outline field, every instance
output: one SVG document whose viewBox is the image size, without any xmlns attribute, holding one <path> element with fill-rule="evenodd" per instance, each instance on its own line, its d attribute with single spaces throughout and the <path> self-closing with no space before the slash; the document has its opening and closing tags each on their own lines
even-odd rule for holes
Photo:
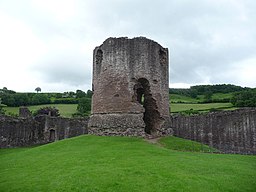
<svg viewBox="0 0 256 192">
<path fill-rule="evenodd" d="M 191 111 L 208 112 L 214 109 L 219 110 L 233 110 L 235 109 L 231 103 L 202 103 L 204 100 L 204 95 L 198 95 L 197 98 L 194 98 L 182 95 L 176 94 L 170 94 L 170 102 L 171 112 L 173 113 Z M 29 110 L 34 111 L 42 107 L 48 106 L 52 106 L 58 108 L 61 116 L 66 117 L 72 117 L 72 113 L 73 114 L 76 112 L 77 104 L 48 104 L 46 105 L 42 105 L 28 106 Z M 216 93 L 212 95 L 212 99 L 215 100 L 229 99 L 232 97 L 233 93 Z M 4 107 L 5 111 L 6 109 L 6 114 L 9 114 L 18 115 L 19 108 L 17 107 Z"/>
<path fill-rule="evenodd" d="M 212 95 L 212 99 L 231 99 L 231 97 L 232 97 L 234 93 L 215 93 Z"/>
<path fill-rule="evenodd" d="M 201 102 L 201 103 L 204 102 L 204 95 L 198 95 L 197 98 L 194 98 L 187 96 L 176 94 L 170 94 L 170 101 L 173 103 L 191 103 L 189 104 L 193 103 L 195 104 Z M 214 100 L 221 100 L 226 99 L 230 100 L 233 95 L 233 93 L 214 93 L 211 98 Z"/>
<path fill-rule="evenodd" d="M 190 110 L 192 109 L 195 110 L 199 111 L 204 112 L 208 111 L 212 109 L 232 110 L 234 110 L 235 109 L 231 103 L 212 103 L 202 104 L 180 103 L 170 103 L 171 108 L 171 112 L 174 113 Z M 71 117 L 73 113 L 75 113 L 76 112 L 77 104 L 50 104 L 48 105 L 41 105 L 29 106 L 28 108 L 32 111 L 34 111 L 42 107 L 47 106 L 53 106 L 59 109 L 61 116 L 67 117 Z M 17 116 L 19 109 L 19 107 L 4 107 L 5 111 L 6 109 L 6 114 L 16 114 Z"/>
<path fill-rule="evenodd" d="M 218 109 L 229 110 L 233 110 L 235 109 L 231 103 L 212 103 L 196 104 L 178 103 L 171 103 L 171 111 L 172 113 L 184 111 L 194 109 L 192 110 L 203 111 L 208 111 L 212 109 Z"/>
<path fill-rule="evenodd" d="M 170 94 L 169 97 L 171 102 L 174 103 L 195 103 L 202 102 L 203 100 L 203 96 L 199 96 L 198 99 L 182 95 L 176 94 Z"/>
<path fill-rule="evenodd" d="M 42 105 L 28 106 L 29 110 L 31 111 L 35 111 L 40 108 L 43 107 L 48 106 L 57 107 L 55 108 L 59 109 L 60 115 L 64 117 L 71 117 L 73 113 L 75 113 L 76 112 L 77 104 L 48 104 L 46 105 Z M 19 108 L 20 107 L 4 107 L 4 110 L 5 108 L 7 114 L 11 113 L 12 114 L 18 114 Z"/>
<path fill-rule="evenodd" d="M 210 103 L 202 103 L 204 100 L 204 96 L 202 95 L 200 95 L 196 98 L 189 97 L 187 96 L 175 94 L 170 94 L 170 100 L 171 112 L 174 113 L 186 111 L 190 110 L 204 112 L 209 112 L 209 111 L 214 109 L 217 110 L 234 110 L 238 108 L 233 107 L 233 105 L 232 104 L 228 102 L 224 103 L 216 103 L 218 102 Z M 232 97 L 233 93 L 216 93 L 212 95 L 212 99 L 215 100 L 219 100 L 228 99 L 228 100 Z"/>
<path fill-rule="evenodd" d="M 74 138 L 32 148 L 0 149 L 0 189 L 5 192 L 12 191 L 108 191 L 112 192 L 117 191 L 140 191 L 154 192 L 185 191 L 255 191 L 256 187 L 256 156 L 232 155 L 192 152 L 185 152 L 168 149 L 161 146 L 149 143 L 140 138 L 122 137 L 112 137 L 81 136 Z M 172 141 L 161 141 L 169 147 L 172 145 Z"/>
</svg>

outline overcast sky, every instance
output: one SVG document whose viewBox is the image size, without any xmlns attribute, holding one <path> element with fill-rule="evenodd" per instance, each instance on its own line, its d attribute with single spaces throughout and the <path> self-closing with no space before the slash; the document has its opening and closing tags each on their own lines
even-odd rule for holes
<svg viewBox="0 0 256 192">
<path fill-rule="evenodd" d="M 38 85 L 45 92 L 59 92 L 91 89 L 92 67 L 92 54 L 95 47 L 100 45 L 109 37 L 119 37 L 123 36 L 131 38 L 138 36 L 144 36 L 156 41 L 169 49 L 170 59 L 170 87 L 187 87 L 198 84 L 220 84 L 227 83 L 256 88 L 256 0 L 104 0 L 0 0 L 0 88 L 4 87 L 21 92 L 33 92 Z"/>
</svg>

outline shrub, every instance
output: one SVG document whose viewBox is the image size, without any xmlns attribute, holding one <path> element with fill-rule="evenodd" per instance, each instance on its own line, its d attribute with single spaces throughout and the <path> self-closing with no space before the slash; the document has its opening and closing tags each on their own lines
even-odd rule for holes
<svg viewBox="0 0 256 192">
<path fill-rule="evenodd" d="M 40 93 L 33 95 L 31 104 L 35 105 L 44 104 L 50 104 L 51 102 L 47 95 L 45 94 L 38 94 Z"/>
<path fill-rule="evenodd" d="M 40 115 L 46 115 L 53 116 L 55 117 L 60 116 L 59 111 L 57 108 L 53 107 L 45 107 L 41 108 L 36 111 L 35 112 L 34 114 L 35 116 Z"/>
<path fill-rule="evenodd" d="M 256 90 L 248 90 L 240 92 L 239 92 L 235 94 L 234 95 L 231 100 L 231 102 L 234 106 L 241 107 L 256 107 Z"/>
<path fill-rule="evenodd" d="M 2 105 L 0 103 L 0 115 L 4 115 L 5 114 L 5 110 L 4 110 Z"/>
<path fill-rule="evenodd" d="M 77 112 L 73 114 L 72 115 L 73 118 L 86 117 L 90 116 L 90 112 L 83 113 Z"/>
</svg>

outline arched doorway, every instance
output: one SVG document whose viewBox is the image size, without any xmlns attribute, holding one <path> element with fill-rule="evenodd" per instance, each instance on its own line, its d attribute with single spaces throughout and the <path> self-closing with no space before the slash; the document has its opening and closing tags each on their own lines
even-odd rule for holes
<svg viewBox="0 0 256 192">
<path fill-rule="evenodd" d="M 154 131 L 155 133 L 159 124 L 160 116 L 159 110 L 158 112 L 157 108 L 157 105 L 155 100 L 152 96 L 150 88 L 150 84 L 148 80 L 144 78 L 140 78 L 137 82 L 138 82 L 134 87 L 134 89 L 137 101 L 145 108 L 143 119 L 145 123 L 145 132 L 148 134 L 154 134 Z"/>
</svg>

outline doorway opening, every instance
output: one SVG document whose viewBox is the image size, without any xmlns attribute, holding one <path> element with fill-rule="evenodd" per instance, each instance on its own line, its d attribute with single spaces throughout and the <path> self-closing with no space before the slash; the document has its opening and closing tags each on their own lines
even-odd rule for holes
<svg viewBox="0 0 256 192">
<path fill-rule="evenodd" d="M 55 140 L 55 130 L 53 129 L 50 130 L 49 140 L 50 142 L 54 142 Z"/>
<path fill-rule="evenodd" d="M 156 132 L 159 125 L 160 115 L 159 110 L 158 112 L 156 101 L 152 96 L 150 88 L 150 84 L 148 80 L 144 78 L 140 78 L 137 82 L 138 82 L 134 87 L 136 98 L 139 103 L 143 106 L 145 110 L 143 118 L 145 125 L 145 132 L 148 134 L 154 134 L 154 132 Z"/>
</svg>

